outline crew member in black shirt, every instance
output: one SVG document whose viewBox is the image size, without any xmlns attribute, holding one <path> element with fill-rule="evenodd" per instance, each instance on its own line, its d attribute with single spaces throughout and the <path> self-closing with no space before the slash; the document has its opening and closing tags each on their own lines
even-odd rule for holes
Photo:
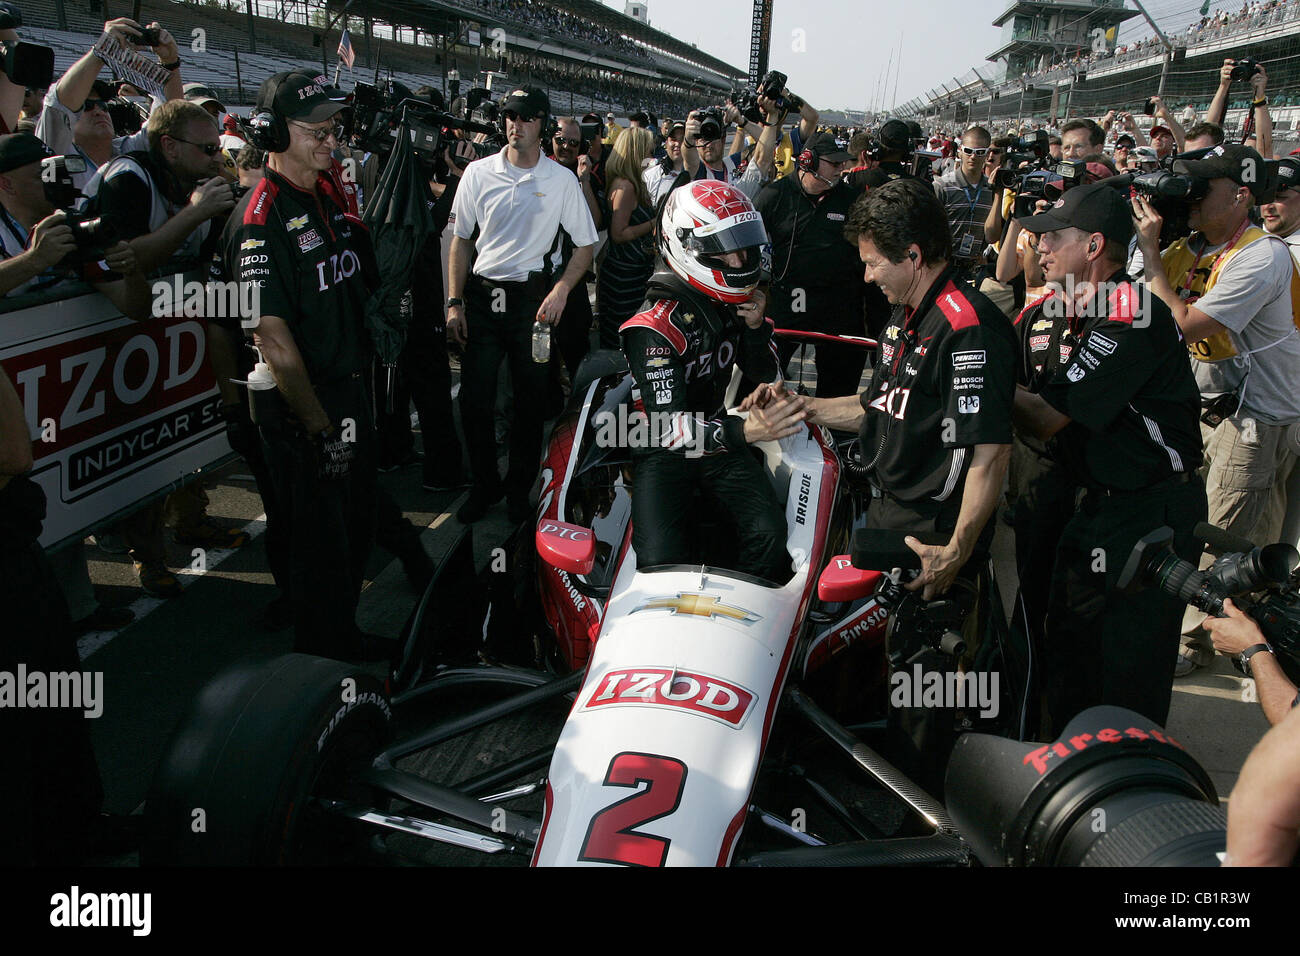
<svg viewBox="0 0 1300 956">
<path fill-rule="evenodd" d="M 881 127 L 878 138 L 877 162 L 873 168 L 853 173 L 848 184 L 864 188 L 874 188 L 897 178 L 914 178 L 908 160 L 912 150 L 909 130 L 905 122 L 898 120 L 889 120 Z"/>
<path fill-rule="evenodd" d="M 869 528 L 950 534 L 947 545 L 930 547 L 909 536 L 907 543 L 920 556 L 923 572 L 908 588 L 922 589 L 925 600 L 946 592 L 971 555 L 985 551 L 993 530 L 988 520 L 1000 498 L 1011 446 L 1011 409 L 1015 377 L 1015 340 L 1004 315 L 983 296 L 963 285 L 948 261 L 950 243 L 943 209 L 929 188 L 916 179 L 900 179 L 871 190 L 853 206 L 845 231 L 857 243 L 868 281 L 879 285 L 896 310 L 883 334 L 872 386 L 860 396 L 811 400 L 811 421 L 835 428 L 860 429 L 862 451 L 872 485 L 879 492 L 866 515 Z"/>
<path fill-rule="evenodd" d="M 1063 301 L 1077 342 L 1066 365 L 1036 395 L 1021 387 L 1015 405 L 1017 425 L 1041 438 L 1055 436 L 1063 463 L 1089 489 L 1061 539 L 1051 584 L 1045 652 L 1046 701 L 1053 734 L 1083 708 L 1106 703 L 1133 709 L 1159 725 L 1167 718 L 1183 607 L 1155 586 L 1130 595 L 1117 590 L 1116 581 L 1138 539 L 1163 525 L 1175 529 L 1175 551 L 1194 563 L 1200 553 L 1191 528 L 1207 515 L 1205 490 L 1195 471 L 1202 454 L 1199 426 L 1199 396 L 1178 331 L 1167 305 L 1125 276 L 1124 265 L 1133 230 L 1130 207 L 1119 191 L 1100 183 L 1071 189 L 1051 209 L 1021 221 L 1024 229 L 1041 234 L 1040 258 L 1047 281 L 1063 284 L 1068 294 Z"/>
<path fill-rule="evenodd" d="M 755 201 L 771 240 L 771 285 L 766 309 L 776 328 L 860 336 L 864 335 L 864 284 L 856 250 L 844 237 L 844 226 L 850 206 L 860 193 L 837 178 L 840 170 L 852 157 L 839 148 L 830 132 L 814 135 L 797 159 L 795 172 L 764 187 Z M 829 343 L 815 343 L 817 378 L 816 394 L 820 397 L 844 396 L 857 393 L 867 356 L 865 348 Z M 783 369 L 800 344 L 796 339 L 779 339 L 778 351 Z"/>
<path fill-rule="evenodd" d="M 221 237 L 220 253 L 226 276 L 257 285 L 259 314 L 250 319 L 254 339 L 275 379 L 276 389 L 252 391 L 254 410 L 289 544 L 290 593 L 297 651 L 350 659 L 380 651 L 365 647 L 354 620 L 364 568 L 373 541 L 376 476 L 370 403 L 363 377 L 369 366 L 370 342 L 364 323 L 364 309 L 376 271 L 367 231 L 358 216 L 355 185 L 345 181 L 331 153 L 341 135 L 337 115 L 345 106 L 342 93 L 308 70 L 273 75 L 262 86 L 253 117 L 254 144 L 268 151 L 265 178 L 237 204 Z"/>
</svg>

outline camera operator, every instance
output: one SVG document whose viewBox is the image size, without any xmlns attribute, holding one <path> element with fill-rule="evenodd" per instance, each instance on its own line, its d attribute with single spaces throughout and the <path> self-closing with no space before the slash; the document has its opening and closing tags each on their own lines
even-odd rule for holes
<svg viewBox="0 0 1300 956">
<path fill-rule="evenodd" d="M 1141 130 L 1137 125 L 1131 113 L 1126 111 L 1118 112 L 1112 108 L 1103 118 L 1100 124 L 1103 134 L 1108 135 L 1117 120 L 1125 130 L 1116 137 L 1117 148 L 1120 139 L 1128 138 L 1130 147 L 1137 145 L 1146 145 L 1146 140 Z M 1086 152 L 1094 152 L 1099 151 L 1090 149 Z M 1118 157 L 1115 163 L 1119 163 Z"/>
<path fill-rule="evenodd" d="M 1181 609 L 1176 601 L 1155 589 L 1127 595 L 1115 587 L 1119 570 L 1142 534 L 1163 524 L 1174 528 L 1180 556 L 1195 556 L 1198 546 L 1191 529 L 1205 514 L 1205 493 L 1195 470 L 1200 453 L 1197 392 L 1169 308 L 1130 282 L 1123 270 L 1133 223 L 1125 197 L 1106 183 L 1074 187 L 1045 212 L 1021 220 L 1023 229 L 1039 234 L 1040 259 L 1048 282 L 1064 286 L 1047 300 L 1064 309 L 1075 344 L 1068 364 L 1034 393 L 1023 387 L 1016 392 L 1016 425 L 1043 442 L 1054 437 L 1062 464 L 1089 490 L 1062 534 L 1052 575 L 1045 645 L 1046 704 L 1054 733 L 1084 708 L 1102 703 L 1131 708 L 1160 724 L 1167 718 L 1172 682 L 1170 655 L 1176 647 Z"/>
<path fill-rule="evenodd" d="M 1128 170 L 1130 166 L 1131 150 L 1137 145 L 1134 135 L 1127 133 L 1123 133 L 1118 136 L 1115 142 L 1112 158 L 1118 172 L 1122 173 Z"/>
<path fill-rule="evenodd" d="M 380 644 L 369 644 L 354 623 L 357 602 L 374 532 L 376 482 L 370 402 L 364 377 L 369 368 L 370 346 L 363 313 L 377 272 L 367 233 L 358 216 L 352 187 L 344 183 L 331 154 L 342 134 L 336 115 L 346 107 L 342 93 L 309 71 L 290 71 L 269 76 L 259 91 L 253 118 L 253 144 L 269 152 L 263 180 L 240 200 L 221 235 L 219 272 L 226 278 L 256 283 L 261 297 L 252 336 L 275 380 L 276 388 L 249 392 L 288 550 L 288 574 L 296 651 L 346 659 L 384 654 Z"/>
<path fill-rule="evenodd" d="M 845 239 L 844 224 L 853 202 L 862 193 L 839 179 L 839 172 L 852 156 L 840 149 L 830 133 L 817 133 L 797 160 L 795 173 L 763 187 L 755 202 L 771 240 L 771 283 L 767 300 L 767 313 L 777 328 L 799 329 L 834 334 L 864 335 L 864 284 L 856 251 Z M 816 344 L 817 396 L 832 397 L 857 394 L 866 360 L 866 349 L 831 343 Z M 776 345 L 783 370 L 799 346 L 798 340 L 780 339 Z"/>
<path fill-rule="evenodd" d="M 861 171 L 856 171 L 847 177 L 849 185 L 861 188 L 874 188 L 894 179 L 903 178 L 913 178 L 908 160 L 911 150 L 908 127 L 902 120 L 888 120 L 880 129 L 878 135 L 878 146 L 872 167 Z"/>
<path fill-rule="evenodd" d="M 499 154 L 469 165 L 462 178 L 453 209 L 455 232 L 449 263 L 448 335 L 467 349 L 462 362 L 461 395 L 462 416 L 474 487 L 456 517 L 465 524 L 480 520 L 495 501 L 507 494 L 510 519 L 522 523 L 530 514 L 529 492 L 535 478 L 542 444 L 543 402 L 549 383 L 548 363 L 532 359 L 534 324 L 554 325 L 560 320 L 572 289 L 579 286 L 591 265 L 597 233 L 576 178 L 540 152 L 540 136 L 551 107 L 543 90 L 527 87 L 513 91 L 501 104 L 509 142 Z M 528 398 L 517 402 L 510 434 L 510 462 L 504 488 L 498 471 L 493 422 L 498 368 L 508 356 L 515 395 Z M 560 277 L 554 278 L 563 231 L 572 239 L 576 249 Z"/>
<path fill-rule="evenodd" d="M 1189 152 L 1212 148 L 1221 144 L 1226 140 L 1223 128 L 1219 124 L 1208 122 L 1202 122 L 1194 125 L 1186 131 L 1185 140 L 1185 151 Z"/>
<path fill-rule="evenodd" d="M 1090 119 L 1074 119 L 1061 126 L 1061 139 L 1062 143 L 1061 156 L 1062 160 L 1073 161 L 1083 159 L 1086 155 L 1101 152 L 1104 145 L 1106 134 L 1100 125 Z"/>
<path fill-rule="evenodd" d="M 30 134 L 8 134 L 0 137 L 0 296 L 47 290 L 70 277 L 81 278 L 95 285 L 124 315 L 141 321 L 150 315 L 151 292 L 128 244 L 119 240 L 104 250 L 102 260 L 59 268 L 66 261 L 77 261 L 78 245 L 66 211 L 54 208 L 42 177 L 42 161 L 52 156 L 47 146 Z"/>
<path fill-rule="evenodd" d="M 657 208 L 659 203 L 672 189 L 685 168 L 684 149 L 685 124 L 680 121 L 670 121 L 670 125 L 662 146 L 663 157 L 646 167 L 642 176 L 650 193 L 653 206 Z"/>
<path fill-rule="evenodd" d="M 1296 686 L 1286 676 L 1273 649 L 1253 619 L 1234 604 L 1230 598 L 1224 600 L 1224 618 L 1207 617 L 1203 626 L 1212 639 L 1215 650 L 1238 660 L 1246 677 L 1255 679 L 1258 700 L 1271 725 L 1279 724 L 1300 701 Z"/>
<path fill-rule="evenodd" d="M 36 135 L 58 154 L 76 153 L 87 160 L 87 170 L 74 178 L 75 185 L 82 189 L 99 167 L 116 155 L 146 148 L 148 138 L 145 128 L 129 137 L 114 137 L 114 128 L 105 104 L 117 94 L 110 84 L 100 84 L 96 78 L 106 63 L 92 50 L 71 66 L 48 91 L 36 128 Z M 163 91 L 168 101 L 182 99 L 183 93 L 178 47 L 171 34 L 153 22 L 148 29 L 157 31 L 158 43 L 152 48 L 162 66 L 171 72 Z M 103 30 L 128 47 L 144 36 L 144 28 L 130 18 L 119 18 L 105 23 Z"/>
<path fill-rule="evenodd" d="M 147 274 L 193 270 L 209 263 L 219 232 L 212 227 L 212 220 L 231 211 L 236 197 L 229 183 L 220 175 L 219 144 L 216 123 L 204 108 L 182 99 L 165 103 L 153 112 L 146 126 L 148 149 L 118 155 L 101 167 L 85 188 L 88 208 L 109 219 L 136 252 L 140 269 Z"/>
<path fill-rule="evenodd" d="M 1235 81 L 1249 84 L 1251 91 L 1251 113 L 1248 119 L 1253 119 L 1255 131 L 1258 137 L 1257 150 L 1263 157 L 1272 158 L 1272 123 L 1267 96 L 1267 74 L 1262 64 L 1250 59 L 1224 59 L 1220 72 L 1218 88 L 1205 115 L 1205 120 L 1222 126 L 1225 122 L 1231 86 Z"/>
<path fill-rule="evenodd" d="M 1293 319 L 1295 265 L 1286 242 L 1251 225 L 1248 212 L 1267 187 L 1262 158 L 1250 147 L 1224 144 L 1198 160 L 1175 160 L 1172 172 L 1205 182 L 1203 198 L 1188 203 L 1191 237 L 1177 241 L 1161 255 L 1157 244 L 1163 219 L 1140 193 L 1133 203 L 1148 282 L 1152 291 L 1169 306 L 1190 348 L 1204 412 L 1201 420 L 1210 522 L 1244 538 L 1276 541 L 1285 511 L 1285 482 L 1297 459 L 1285 441 L 1289 427 L 1300 422 L 1300 338 Z M 1181 674 L 1209 661 L 1210 653 L 1198 626 L 1202 616 L 1190 610 L 1183 632 L 1189 636 L 1180 665 Z"/>
<path fill-rule="evenodd" d="M 1285 157 L 1277 161 L 1277 188 L 1272 201 L 1259 206 L 1264 229 L 1272 235 L 1280 236 L 1286 241 L 1296 261 L 1300 266 L 1300 157 Z"/>
<path fill-rule="evenodd" d="M 988 244 L 1000 238 L 1000 233 L 990 233 L 985 227 L 995 198 L 992 188 L 982 175 L 991 139 L 987 130 L 978 125 L 968 129 L 961 137 L 959 166 L 934 181 L 934 193 L 944 208 L 950 231 L 953 265 L 978 287 L 985 259 L 983 254 Z"/>
</svg>

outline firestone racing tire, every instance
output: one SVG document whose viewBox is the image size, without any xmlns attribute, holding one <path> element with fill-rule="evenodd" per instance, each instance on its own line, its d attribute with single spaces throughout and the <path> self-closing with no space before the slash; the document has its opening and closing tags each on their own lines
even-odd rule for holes
<svg viewBox="0 0 1300 956">
<path fill-rule="evenodd" d="M 200 693 L 173 736 L 157 772 L 145 807 L 146 833 L 142 853 L 143 865 L 269 865 L 346 862 L 329 838 L 349 834 L 348 823 L 320 809 L 317 800 L 328 799 L 373 806 L 373 792 L 356 779 L 392 736 L 393 710 L 380 681 L 342 662 L 300 654 L 287 654 L 268 661 L 243 662 L 217 676 Z"/>
</svg>

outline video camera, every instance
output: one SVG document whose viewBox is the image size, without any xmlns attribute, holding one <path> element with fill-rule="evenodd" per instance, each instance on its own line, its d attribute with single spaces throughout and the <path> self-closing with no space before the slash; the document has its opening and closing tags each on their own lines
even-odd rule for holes
<svg viewBox="0 0 1300 956">
<path fill-rule="evenodd" d="M 454 130 L 488 134 L 487 142 L 473 144 L 479 159 L 499 150 L 505 145 L 500 129 L 495 123 L 468 119 L 437 109 L 429 102 L 415 99 L 404 86 L 391 80 L 377 85 L 357 83 L 353 92 L 353 104 L 346 134 L 360 148 L 386 156 L 391 151 L 400 125 L 404 122 L 413 132 L 413 143 L 417 156 L 432 164 L 439 159 Z M 467 108 L 471 110 L 482 105 L 476 97 L 475 103 Z"/>
<path fill-rule="evenodd" d="M 1129 593 L 1152 586 L 1212 616 L 1223 616 L 1224 599 L 1231 598 L 1252 617 L 1277 653 L 1277 659 L 1290 681 L 1300 683 L 1300 579 L 1300 554 L 1291 544 L 1277 543 L 1260 547 L 1202 521 L 1193 530 L 1207 551 L 1218 556 L 1204 572 L 1172 551 L 1173 530 L 1165 526 L 1144 536 L 1135 546 L 1118 579 L 1119 588 Z"/>
<path fill-rule="evenodd" d="M 121 239 L 112 222 L 97 215 L 91 216 L 74 208 L 77 200 L 82 196 L 72 177 L 87 172 L 87 163 L 83 157 L 75 155 L 48 156 L 41 161 L 41 177 L 46 198 L 55 208 L 66 212 L 66 223 L 71 229 L 77 248 L 60 263 L 60 267 L 77 266 L 103 259 L 106 251 Z"/>
<path fill-rule="evenodd" d="M 15 85 L 37 89 L 45 89 L 50 86 L 54 75 L 54 52 L 52 48 L 19 40 L 13 47 L 0 41 L 0 69 Z M 0 30 L 15 29 L 23 25 L 22 13 L 17 6 L 7 2 L 0 2 Z"/>
</svg>

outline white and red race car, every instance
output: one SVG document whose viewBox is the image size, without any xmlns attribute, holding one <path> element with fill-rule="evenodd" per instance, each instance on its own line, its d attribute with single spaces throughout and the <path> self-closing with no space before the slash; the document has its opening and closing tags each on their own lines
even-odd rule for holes
<svg viewBox="0 0 1300 956">
<path fill-rule="evenodd" d="M 864 511 L 863 487 L 852 480 L 853 464 L 822 427 L 756 446 L 786 514 L 793 576 L 781 585 L 725 569 L 734 534 L 699 504 L 698 564 L 638 571 L 630 533 L 631 472 L 625 450 L 596 441 L 601 423 L 628 405 L 633 379 L 608 352 L 580 369 L 570 406 L 555 424 L 543 466 L 536 524 L 519 535 L 511 574 L 487 575 L 490 598 L 480 601 L 468 531 L 440 569 L 408 627 L 403 651 L 384 681 L 343 663 L 293 654 L 238 666 L 209 683 L 176 733 L 147 802 L 147 863 L 274 863 L 343 860 L 340 838 L 384 832 L 494 855 L 516 854 L 536 865 L 629 865 L 968 864 L 975 854 L 943 805 L 863 740 L 899 740 L 889 704 L 889 673 L 921 664 L 959 676 L 982 668 L 1003 674 L 995 718 L 982 721 L 975 709 L 923 711 L 927 741 L 948 753 L 960 728 L 994 731 L 1021 748 L 1030 694 L 1030 661 L 1005 624 L 990 573 L 929 605 L 908 594 L 870 552 L 879 539 L 851 539 Z M 417 768 L 421 754 L 556 704 L 567 708 L 559 734 L 454 784 L 437 778 L 437 762 Z M 481 663 L 523 646 L 532 652 L 532 667 Z M 1216 800 L 1205 774 L 1188 772 L 1204 800 Z M 827 785 L 850 767 L 858 782 Z M 874 815 L 864 806 L 884 803 L 890 812 Z M 774 724 L 786 739 L 772 748 Z M 519 808 L 531 798 L 541 815 Z"/>
</svg>

